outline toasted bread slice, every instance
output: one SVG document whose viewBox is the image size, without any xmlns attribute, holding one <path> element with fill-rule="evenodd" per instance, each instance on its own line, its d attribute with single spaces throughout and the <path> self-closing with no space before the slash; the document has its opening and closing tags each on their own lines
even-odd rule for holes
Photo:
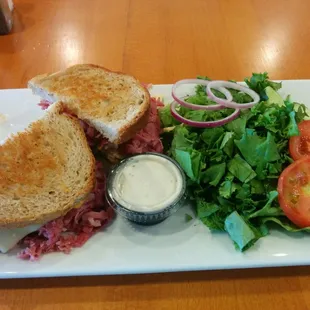
<svg viewBox="0 0 310 310">
<path fill-rule="evenodd" d="M 82 64 L 70 67 L 63 71 L 51 74 L 39 75 L 28 82 L 28 87 L 32 89 L 34 93 L 42 98 L 51 102 L 62 101 L 70 111 L 95 128 L 112 143 L 116 144 L 120 144 L 130 139 L 142 128 L 146 125 L 148 119 L 150 103 L 150 97 L 148 91 L 132 76 L 110 71 L 102 67 L 89 64 Z"/>
<path fill-rule="evenodd" d="M 86 137 L 77 120 L 67 115 L 62 113 L 63 107 L 62 103 L 55 103 L 43 118 L 31 124 L 25 131 L 8 138 L 4 144 L 0 146 L 0 227 L 23 227 L 32 224 L 42 224 L 66 213 L 71 209 L 78 206 L 88 198 L 88 194 L 93 190 L 95 179 L 95 159 L 87 143 Z"/>
</svg>

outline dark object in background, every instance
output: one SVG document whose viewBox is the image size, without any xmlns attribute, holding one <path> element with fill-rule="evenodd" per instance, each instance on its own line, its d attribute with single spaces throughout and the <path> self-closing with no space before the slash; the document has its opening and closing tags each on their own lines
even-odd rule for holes
<svg viewBox="0 0 310 310">
<path fill-rule="evenodd" d="M 13 23 L 13 21 L 12 12 L 8 2 L 8 0 L 0 0 L 0 35 L 7 34 L 11 31 Z"/>
</svg>

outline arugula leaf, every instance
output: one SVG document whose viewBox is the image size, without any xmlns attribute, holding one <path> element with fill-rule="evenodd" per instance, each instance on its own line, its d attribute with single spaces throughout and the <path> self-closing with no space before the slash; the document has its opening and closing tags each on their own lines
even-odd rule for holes
<svg viewBox="0 0 310 310">
<path fill-rule="evenodd" d="M 296 118 L 296 122 L 298 123 L 305 119 L 308 119 L 310 115 L 307 113 L 309 113 L 309 109 L 303 104 L 294 103 L 294 109 L 296 113 L 295 118 Z M 287 100 L 289 100 L 290 97 L 288 96 Z"/>
<path fill-rule="evenodd" d="M 200 75 L 196 77 L 198 78 L 196 79 L 208 80 L 206 81 L 211 80 L 209 77 Z"/>
<path fill-rule="evenodd" d="M 171 114 L 170 109 L 170 105 L 165 105 L 167 106 L 158 109 L 159 119 L 160 117 L 162 127 L 171 127 L 179 124 L 179 123 Z"/>
<path fill-rule="evenodd" d="M 192 110 L 181 106 L 178 111 L 184 118 L 189 119 L 195 121 L 213 121 L 225 118 L 226 117 L 233 113 L 234 111 L 233 109 L 227 108 L 220 110 L 215 111 L 203 110 Z"/>
<path fill-rule="evenodd" d="M 274 217 L 276 216 L 269 216 L 271 217 L 266 217 L 262 218 L 261 222 L 262 224 L 266 224 L 271 222 L 276 224 L 280 226 L 289 232 L 310 232 L 310 227 L 300 228 L 295 225 L 291 222 L 284 216 Z"/>
<path fill-rule="evenodd" d="M 172 150 L 176 149 L 183 150 L 190 150 L 194 149 L 194 146 L 197 141 L 198 136 L 197 133 L 191 132 L 185 127 L 183 126 L 177 126 L 174 132 L 174 134 L 172 142 Z"/>
<path fill-rule="evenodd" d="M 277 191 L 273 191 L 269 193 L 268 201 L 262 209 L 258 210 L 250 215 L 249 218 L 261 217 L 266 216 L 279 216 L 284 214 L 282 210 L 277 206 L 278 207 L 272 207 L 272 204 L 275 199 L 277 199 L 278 195 L 278 193 Z"/>
<path fill-rule="evenodd" d="M 233 97 L 233 101 L 241 104 L 242 103 L 248 103 L 252 101 L 253 100 L 252 97 L 247 94 L 243 92 L 241 92 L 237 90 L 229 88 L 229 90 Z"/>
<path fill-rule="evenodd" d="M 187 102 L 198 105 L 212 105 L 216 104 L 215 102 L 210 99 L 209 98 L 206 94 L 205 90 L 198 94 L 200 95 L 190 96 L 184 100 Z"/>
<path fill-rule="evenodd" d="M 272 88 L 276 91 L 280 89 L 282 87 L 282 83 L 273 82 L 269 80 L 268 74 L 269 73 L 266 72 L 262 73 L 253 73 L 251 78 L 245 78 L 245 82 L 249 87 L 250 88 L 255 91 L 260 95 L 262 101 L 263 100 L 267 100 L 268 98 L 266 95 L 265 91 L 266 87 L 270 86 Z"/>
</svg>

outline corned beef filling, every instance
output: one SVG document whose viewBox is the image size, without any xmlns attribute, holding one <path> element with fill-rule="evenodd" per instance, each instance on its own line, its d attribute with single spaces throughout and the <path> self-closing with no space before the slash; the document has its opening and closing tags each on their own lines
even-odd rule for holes
<svg viewBox="0 0 310 310">
<path fill-rule="evenodd" d="M 158 115 L 157 108 L 165 105 L 158 99 L 153 97 L 152 96 L 150 104 L 149 117 L 147 125 L 136 134 L 132 139 L 125 143 L 119 146 L 120 149 L 123 156 L 131 155 L 148 152 L 152 152 L 163 153 L 163 146 L 160 137 L 161 129 L 160 124 L 160 120 Z M 97 150 L 104 151 L 114 146 L 108 141 L 108 139 L 104 137 L 94 128 L 84 121 L 79 119 L 79 121 L 84 131 L 88 141 L 89 146 L 94 150 L 97 151 Z M 51 104 L 51 103 L 45 100 L 43 100 L 38 104 L 43 110 L 47 109 Z"/>
<path fill-rule="evenodd" d="M 105 176 L 101 162 L 96 162 L 96 186 L 86 202 L 79 208 L 72 209 L 65 215 L 47 223 L 36 232 L 28 235 L 20 241 L 20 245 L 27 246 L 17 256 L 23 259 L 36 260 L 43 254 L 53 252 L 59 252 L 70 253 L 71 249 L 76 247 L 80 247 L 94 234 L 110 221 L 113 217 L 114 212 L 105 200 L 106 181 Z M 160 137 L 161 130 L 160 125 L 160 120 L 157 111 L 157 107 L 163 106 L 162 102 L 155 98 L 151 98 L 151 103 L 148 122 L 145 128 L 141 129 L 131 140 L 119 146 L 124 156 L 137 154 L 147 152 L 154 152 L 163 153 L 163 146 Z M 82 120 L 79 120 L 80 124 L 84 130 L 89 146 L 93 149 L 98 150 L 105 150 L 111 146 L 111 143 L 94 128 Z M 45 111 L 52 103 L 43 99 L 38 105 Z"/>
<path fill-rule="evenodd" d="M 151 152 L 163 153 L 163 146 L 160 137 L 161 129 L 160 124 L 160 120 L 158 115 L 157 108 L 165 105 L 158 99 L 151 97 L 151 104 L 149 118 L 147 125 L 142 129 L 129 141 L 125 143 L 122 147 L 122 149 L 126 155 L 132 155 L 140 153 Z"/>
<path fill-rule="evenodd" d="M 27 247 L 18 254 L 18 258 L 36 260 L 43 254 L 51 252 L 60 252 L 69 253 L 73 247 L 81 247 L 94 234 L 104 226 L 110 222 L 113 217 L 114 213 L 113 209 L 109 206 L 105 200 L 106 179 L 102 164 L 101 162 L 96 162 L 96 184 L 94 190 L 90 194 L 87 201 L 79 208 L 75 208 L 71 210 L 65 215 L 49 222 L 40 228 L 37 232 L 30 234 L 20 241 L 20 245 Z"/>
</svg>

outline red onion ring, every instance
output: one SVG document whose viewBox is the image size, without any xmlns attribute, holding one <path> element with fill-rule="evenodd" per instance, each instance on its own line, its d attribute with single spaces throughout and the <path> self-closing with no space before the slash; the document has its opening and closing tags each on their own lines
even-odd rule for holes
<svg viewBox="0 0 310 310">
<path fill-rule="evenodd" d="M 231 108 L 238 109 L 245 109 L 253 107 L 256 104 L 260 101 L 260 98 L 258 94 L 254 91 L 249 88 L 236 83 L 231 82 L 227 81 L 210 81 L 207 86 L 206 88 L 206 92 L 209 98 L 211 99 L 220 105 Z M 223 91 L 219 89 L 225 88 L 229 88 L 237 90 L 243 92 L 247 94 L 253 98 L 253 101 L 244 104 L 240 104 L 233 101 L 232 100 L 222 99 L 218 97 L 212 92 L 212 88 L 220 90 L 221 92 Z"/>
<path fill-rule="evenodd" d="M 176 96 L 176 91 L 179 86 L 186 84 L 190 84 L 203 85 L 207 86 L 211 82 L 206 80 L 198 79 L 185 79 L 177 82 L 173 85 L 172 90 L 172 96 L 175 101 L 179 104 L 187 108 L 194 110 L 218 110 L 223 109 L 223 105 L 219 104 L 211 105 L 205 105 L 207 106 L 193 104 L 185 101 L 180 97 Z M 228 101 L 232 101 L 233 99 L 232 95 L 231 94 L 226 88 L 222 87 L 217 87 L 216 89 L 223 93 L 226 97 L 227 102 Z"/>
<path fill-rule="evenodd" d="M 204 128 L 209 128 L 221 126 L 235 119 L 239 116 L 240 112 L 240 109 L 235 109 L 235 111 L 230 115 L 225 118 L 219 120 L 213 121 L 203 121 L 205 122 L 197 121 L 193 121 L 185 118 L 179 114 L 176 110 L 176 106 L 179 103 L 175 101 L 171 103 L 170 107 L 171 113 L 176 120 L 180 121 L 180 122 L 193 127 Z"/>
</svg>

